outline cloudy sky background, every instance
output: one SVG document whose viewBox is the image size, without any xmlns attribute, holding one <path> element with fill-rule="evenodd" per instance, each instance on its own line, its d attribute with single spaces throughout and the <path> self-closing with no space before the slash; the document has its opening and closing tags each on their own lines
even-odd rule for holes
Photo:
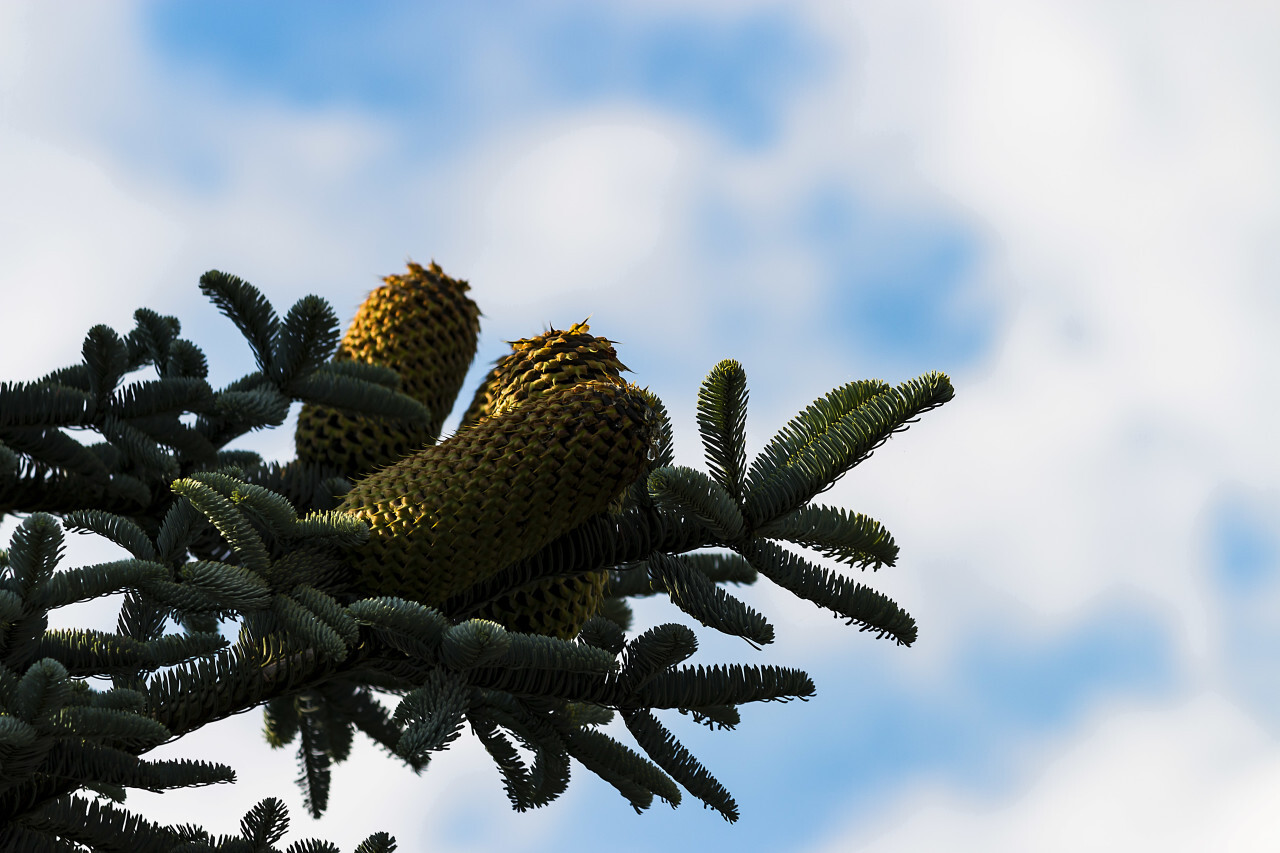
<svg viewBox="0 0 1280 853">
<path fill-rule="evenodd" d="M 404 849 L 540 851 L 606 843 L 617 852 L 727 845 L 747 851 L 1273 850 L 1280 837 L 1280 456 L 1276 452 L 1280 249 L 1280 9 L 1268 2 L 652 2 L 636 3 L 6 3 L 0 6 L 0 365 L 5 379 L 28 379 L 77 360 L 84 331 L 100 321 L 126 332 L 139 305 L 178 316 L 224 383 L 251 368 L 247 347 L 195 288 L 200 272 L 218 267 L 255 282 L 282 311 L 305 293 L 321 293 L 348 317 L 366 292 L 410 257 L 470 280 L 485 317 L 476 374 L 513 339 L 586 317 L 674 412 L 680 462 L 701 464 L 692 408 L 700 378 L 721 357 L 739 358 L 750 376 L 752 449 L 813 398 L 854 377 L 900 381 L 933 368 L 950 373 L 958 397 L 879 451 L 827 497 L 884 521 L 902 546 L 900 564 L 872 579 L 920 620 L 920 641 L 910 650 L 877 641 L 767 587 L 744 595 L 774 619 L 780 641 L 762 652 L 708 636 L 696 660 L 791 664 L 811 672 L 819 688 L 812 702 L 745 707 L 739 731 L 709 733 L 676 716 L 671 724 L 738 799 L 744 817 L 733 827 L 693 803 L 640 815 L 581 767 L 562 800 L 534 814 L 512 814 L 488 758 L 466 740 L 417 778 L 369 747 L 336 771 L 331 812 L 316 824 L 303 817 L 292 751 L 270 752 L 251 713 L 185 738 L 177 751 L 232 763 L 239 784 L 129 800 L 151 817 L 228 831 L 261 796 L 283 796 L 296 830 L 351 846 L 376 829 L 395 833 Z M 293 444 L 289 427 L 258 437 L 253 446 L 284 459 Z M 116 556 L 78 536 L 68 561 L 91 562 Z M 672 607 L 644 606 L 643 621 L 684 621 Z"/>
</svg>

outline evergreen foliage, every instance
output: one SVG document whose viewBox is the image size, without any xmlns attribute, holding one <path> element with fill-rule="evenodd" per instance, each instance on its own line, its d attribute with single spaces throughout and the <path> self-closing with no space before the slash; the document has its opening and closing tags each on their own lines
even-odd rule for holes
<svg viewBox="0 0 1280 853">
<path fill-rule="evenodd" d="M 935 372 L 893 387 L 878 381 L 850 382 L 803 410 L 746 464 L 746 371 L 728 359 L 713 367 L 698 395 L 696 412 L 708 471 L 676 465 L 667 410 L 655 394 L 625 382 L 612 342 L 592 335 L 585 323 L 516 342 L 476 391 L 458 434 L 436 441 L 475 348 L 479 314 L 464 283 L 414 265 L 372 295 L 339 347 L 339 320 L 324 299 L 304 296 L 280 318 L 263 293 L 237 277 L 211 270 L 199 288 L 246 338 L 257 370 L 217 390 L 209 384 L 205 353 L 182 337 L 179 320 L 142 307 L 127 335 L 99 324 L 85 335 L 81 361 L 32 382 L 0 383 L 0 514 L 22 519 L 0 557 L 0 849 L 276 851 L 289 827 L 285 804 L 268 798 L 247 811 L 236 836 L 150 822 L 124 809 L 128 788 L 157 791 L 235 781 L 232 767 L 195 761 L 147 759 L 149 750 L 217 720 L 261 706 L 270 748 L 296 747 L 303 807 L 317 817 L 326 810 L 333 767 L 348 758 L 358 731 L 418 773 L 469 729 L 490 755 L 515 810 L 543 807 L 565 791 L 574 762 L 610 784 L 639 812 L 659 799 L 676 807 L 686 792 L 732 821 L 739 815 L 733 798 L 654 713 L 671 708 L 711 728 L 734 729 L 742 703 L 810 698 L 815 684 L 800 670 L 769 666 L 688 664 L 699 646 L 693 629 L 671 622 L 632 635 L 627 598 L 662 595 L 703 626 L 764 646 L 775 638 L 768 620 L 725 588 L 767 579 L 864 629 L 910 646 L 916 622 L 890 599 L 779 544 L 799 546 L 850 566 L 893 566 L 898 546 L 878 521 L 812 500 L 915 418 L 952 398 L 950 380 Z M 280 465 L 226 445 L 256 430 L 281 425 L 294 401 L 307 407 L 298 432 L 299 459 Z M 49 629 L 49 612 L 111 594 L 121 601 L 116 631 Z M 63 567 L 64 530 L 96 535 L 122 547 L 131 557 L 91 566 Z M 600 730 L 618 714 L 635 741 L 634 749 Z M 394 850 L 394 840 L 379 832 L 356 848 L 363 853 Z M 335 849 L 311 839 L 290 845 L 288 851 Z"/>
</svg>

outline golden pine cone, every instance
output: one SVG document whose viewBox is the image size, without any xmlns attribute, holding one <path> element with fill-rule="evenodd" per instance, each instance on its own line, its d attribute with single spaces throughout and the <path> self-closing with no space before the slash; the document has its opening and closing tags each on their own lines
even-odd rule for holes
<svg viewBox="0 0 1280 853">
<path fill-rule="evenodd" d="M 639 389 L 612 381 L 592 380 L 528 398 L 521 404 L 481 420 L 453 436 L 360 480 L 339 507 L 365 519 L 371 526 L 371 541 L 352 556 L 358 584 L 371 594 L 400 596 L 436 606 L 532 553 L 592 515 L 604 511 L 646 468 L 650 450 L 651 413 Z"/>
<path fill-rule="evenodd" d="M 562 331 L 553 329 L 538 336 L 512 342 L 512 352 L 498 361 L 478 391 L 463 418 L 463 426 L 509 409 L 547 391 L 591 380 L 611 381 L 621 384 L 620 373 L 627 369 L 619 360 L 610 340 L 589 334 L 589 324 L 582 322 Z M 608 578 L 607 572 L 595 572 L 580 577 L 540 580 L 511 591 L 479 612 L 480 616 L 501 623 L 509 629 L 572 638 L 599 608 Z"/>
<path fill-rule="evenodd" d="M 620 373 L 628 369 L 618 359 L 616 351 L 608 339 L 591 335 L 586 322 L 572 325 L 568 330 L 551 330 L 535 337 L 511 342 L 512 352 L 498 360 L 477 391 L 462 419 L 462 425 L 467 426 L 485 417 L 491 417 L 517 405 L 527 399 L 556 389 L 594 380 L 610 380 L 621 384 Z"/>
<path fill-rule="evenodd" d="M 360 361 L 395 369 L 401 377 L 401 391 L 422 403 L 431 415 L 426 422 L 388 421 L 312 404 L 303 405 L 295 437 L 299 460 L 336 467 L 351 477 L 388 465 L 437 440 L 445 418 L 453 406 L 476 351 L 479 328 L 479 307 L 466 295 L 470 285 L 445 275 L 435 262 L 426 268 L 410 261 L 407 274 L 386 276 L 383 285 L 372 291 L 358 310 L 334 358 Z"/>
</svg>

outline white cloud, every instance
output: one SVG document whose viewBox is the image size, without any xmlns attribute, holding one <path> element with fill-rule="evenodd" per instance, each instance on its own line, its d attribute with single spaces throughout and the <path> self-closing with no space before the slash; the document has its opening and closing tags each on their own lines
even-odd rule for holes
<svg viewBox="0 0 1280 853">
<path fill-rule="evenodd" d="M 1175 657 L 1193 682 L 1218 691 L 1224 665 L 1221 620 L 1201 544 L 1209 510 L 1224 482 L 1263 488 L 1275 481 L 1273 377 L 1278 314 L 1266 275 L 1276 217 L 1277 63 L 1256 44 L 1280 22 L 1270 6 L 1131 5 L 874 3 L 820 8 L 825 33 L 844 33 L 850 61 L 845 79 L 812 99 L 807 127 L 835 101 L 849 104 L 845 122 L 823 141 L 857 151 L 852 166 L 886 195 L 927 202 L 931 192 L 969 211 L 992 247 L 982 274 L 1013 305 L 997 348 L 975 369 L 958 371 L 958 399 L 868 463 L 832 502 L 866 508 L 896 532 L 912 579 L 899 597 L 925 625 L 920 653 L 944 668 L 957 641 L 982 622 L 1013 623 L 1016 636 L 1057 632 L 1110 598 L 1160 607 L 1176 639 Z M 903 795 L 891 828 L 866 849 L 1263 849 L 1250 827 L 1265 826 L 1279 776 L 1275 740 L 1214 694 L 1184 709 L 1138 708 L 1116 714 L 1063 746 L 1066 758 L 1041 770 L 1042 781 L 1024 797 L 974 802 L 949 789 Z M 853 826 L 829 849 L 859 849 L 869 830 Z M 816 162 L 825 156 L 815 142 L 803 157 Z"/>
<path fill-rule="evenodd" d="M 1176 609 L 1180 627 L 1202 646 L 1206 629 L 1192 544 L 1209 491 L 1224 477 L 1263 479 L 1275 473 L 1266 450 L 1276 407 L 1258 392 L 1276 355 L 1274 309 L 1258 297 L 1265 289 L 1248 262 L 1266 248 L 1259 237 L 1275 219 L 1273 150 L 1277 133 L 1268 65 L 1244 63 L 1232 55 L 1234 36 L 1209 10 L 1146 8 L 1126 14 L 1097 7 L 988 3 L 956 8 L 915 3 L 820 7 L 821 31 L 847 44 L 845 73 L 799 108 L 781 157 L 783 173 L 841 165 L 886 197 L 966 209 L 991 244 L 981 274 L 1012 306 L 997 349 L 974 370 L 957 371 L 958 399 L 902 439 L 902 456 L 874 461 L 857 474 L 857 493 L 893 507 L 904 520 L 904 553 L 953 569 L 963 562 L 965 578 L 1060 624 L 1107 590 L 1124 584 Z M 946 607 L 967 621 L 976 602 L 948 599 Z"/>
<path fill-rule="evenodd" d="M 887 814 L 844 827 L 813 852 L 931 850 L 994 853 L 1034 850 L 1054 853 L 1085 849 L 1098 851 L 1159 850 L 1174 853 L 1210 850 L 1259 851 L 1275 849 L 1274 804 L 1280 793 L 1280 749 L 1272 736 L 1221 696 L 1203 694 L 1167 707 L 1102 707 L 1079 735 L 1044 758 L 1024 789 L 998 799 L 970 796 L 934 785 L 921 785 Z"/>
<path fill-rule="evenodd" d="M 644 301 L 662 303 L 679 295 L 668 276 L 689 250 L 685 236 L 698 175 L 708 161 L 708 145 L 688 126 L 650 110 L 621 104 L 598 109 L 552 114 L 513 129 L 471 153 L 433 194 L 442 203 L 436 213 L 461 266 L 476 282 L 476 298 L 497 323 L 509 322 L 515 313 L 546 312 L 553 306 L 621 307 Z M 559 324 L 582 318 L 545 318 Z"/>
</svg>

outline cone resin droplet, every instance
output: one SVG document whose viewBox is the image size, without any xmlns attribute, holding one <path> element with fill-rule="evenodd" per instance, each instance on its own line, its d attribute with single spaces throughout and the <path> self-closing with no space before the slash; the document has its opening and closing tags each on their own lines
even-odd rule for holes
<svg viewBox="0 0 1280 853">
<path fill-rule="evenodd" d="M 352 556 L 358 585 L 371 594 L 402 596 L 435 606 L 540 549 L 556 537 L 606 509 L 646 468 L 650 451 L 651 412 L 640 391 L 615 379 L 597 379 L 538 393 L 492 417 L 481 419 L 452 437 L 360 480 L 339 507 L 365 519 L 371 526 L 371 541 Z"/>
<path fill-rule="evenodd" d="M 335 358 L 359 361 L 395 369 L 401 377 L 400 390 L 426 406 L 431 419 L 421 423 L 376 419 L 319 405 L 305 405 L 300 414 L 296 434 L 298 460 L 337 468 L 351 478 L 402 459 L 437 440 L 444 420 L 452 408 L 476 352 L 479 329 L 479 308 L 467 295 L 468 283 L 449 277 L 434 263 L 425 268 L 411 261 L 406 275 L 391 275 L 365 299 L 346 332 Z"/>
</svg>

